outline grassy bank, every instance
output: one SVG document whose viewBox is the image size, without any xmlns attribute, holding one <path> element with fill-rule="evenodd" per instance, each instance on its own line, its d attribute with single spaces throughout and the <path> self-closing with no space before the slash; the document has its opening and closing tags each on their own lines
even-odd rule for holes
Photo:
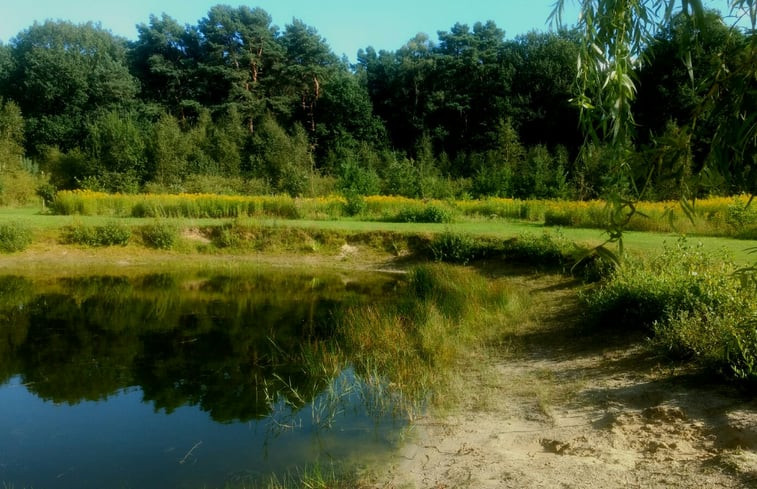
<svg viewBox="0 0 757 489">
<path fill-rule="evenodd" d="M 232 219 L 212 218 L 118 218 L 103 216 L 67 216 L 43 214 L 37 208 L 0 208 L 0 223 L 16 223 L 31 232 L 32 241 L 28 253 L 48 252 L 61 246 L 82 248 L 89 239 L 84 237 L 79 245 L 64 236 L 73 228 L 90 229 L 109 226 L 125 226 L 131 229 L 130 238 L 126 247 L 107 251 L 112 255 L 137 256 L 145 254 L 148 249 L 142 231 L 158 222 L 176 229 L 178 237 L 171 246 L 171 252 L 197 255 L 247 253 L 252 251 L 309 253 L 322 255 L 341 253 L 337 248 L 354 241 L 365 244 L 368 235 L 375 245 L 369 247 L 389 256 L 403 255 L 414 252 L 412 242 L 427 242 L 432 236 L 448 233 L 473 236 L 477 239 L 505 241 L 525 236 L 540 236 L 546 233 L 552 236 L 560 236 L 587 249 L 605 242 L 606 236 L 602 230 L 581 228 L 552 228 L 533 222 L 484 219 L 473 219 L 449 223 L 363 221 L 352 219 L 324 220 L 303 219 L 241 218 Z M 656 253 L 666 243 L 676 242 L 678 235 L 668 233 L 628 231 L 624 235 L 625 251 L 632 255 L 642 256 Z M 705 250 L 715 251 L 724 250 L 741 266 L 752 264 L 756 257 L 751 252 L 752 242 L 739 239 L 701 236 L 692 239 L 701 243 Z M 224 243 L 218 240 L 220 230 L 226 229 L 226 238 L 233 238 L 233 229 L 265 229 L 255 236 L 277 235 L 282 238 L 277 246 L 254 243 L 243 246 L 231 246 L 233 239 Z M 98 253 L 103 254 L 104 247 L 98 247 Z"/>
</svg>

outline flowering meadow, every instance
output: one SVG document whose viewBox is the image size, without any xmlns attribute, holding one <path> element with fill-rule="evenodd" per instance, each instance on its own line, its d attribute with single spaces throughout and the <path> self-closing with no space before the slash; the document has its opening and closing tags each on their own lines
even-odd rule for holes
<svg viewBox="0 0 757 489">
<path fill-rule="evenodd" d="M 270 217 L 275 218 L 329 220 L 346 218 L 368 220 L 423 222 L 424 216 L 443 216 L 438 222 L 485 219 L 517 220 L 543 223 L 548 226 L 592 228 L 604 228 L 609 221 L 611 209 L 604 201 L 525 200 L 505 198 L 491 198 L 480 200 L 423 200 L 392 196 L 374 196 L 360 197 L 359 205 L 353 212 L 346 198 L 336 195 L 312 198 L 295 198 L 284 195 L 249 196 L 239 195 L 195 194 L 112 194 L 89 191 L 75 190 L 58 192 L 51 208 L 54 213 L 64 215 L 95 215 L 115 217 L 202 218 Z M 757 235 L 757 210 L 748 205 L 748 196 L 704 198 L 695 202 L 693 214 L 687 214 L 679 202 L 641 202 L 636 205 L 636 211 L 626 226 L 626 230 L 665 232 L 700 235 L 750 237 Z"/>
</svg>

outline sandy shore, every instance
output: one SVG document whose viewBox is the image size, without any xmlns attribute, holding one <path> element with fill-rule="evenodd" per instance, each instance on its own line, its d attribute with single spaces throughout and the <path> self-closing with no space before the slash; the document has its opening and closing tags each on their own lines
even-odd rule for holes
<svg viewBox="0 0 757 489">
<path fill-rule="evenodd" d="M 582 334 L 576 309 L 576 291 L 557 282 L 546 288 L 537 280 L 530 283 L 534 304 L 541 304 L 535 323 L 513 336 L 509 353 L 488 352 L 474 361 L 489 362 L 491 368 L 461 370 L 461 380 L 466 392 L 458 406 L 445 413 L 437 413 L 417 421 L 408 441 L 386 470 L 371 482 L 377 488 L 734 488 L 757 487 L 757 400 L 702 374 L 672 367 L 668 360 L 655 357 L 643 347 L 643 339 Z"/>
</svg>

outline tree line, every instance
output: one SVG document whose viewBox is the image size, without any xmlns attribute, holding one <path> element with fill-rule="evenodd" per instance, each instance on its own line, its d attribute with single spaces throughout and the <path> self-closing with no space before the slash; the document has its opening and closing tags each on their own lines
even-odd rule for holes
<svg viewBox="0 0 757 489">
<path fill-rule="evenodd" d="M 296 19 L 281 30 L 263 9 L 217 5 L 194 25 L 182 25 L 166 14 L 138 26 L 138 39 L 131 41 L 115 36 L 98 24 L 51 21 L 32 24 L 0 49 L 0 193 L 23 183 L 22 175 L 46 175 L 39 191 L 48 196 L 56 189 L 88 188 L 115 192 L 204 190 L 215 184 L 236 192 L 284 192 L 294 195 L 340 192 L 350 194 L 383 193 L 415 197 L 492 196 L 554 198 L 595 198 L 612 186 L 638 184 L 611 178 L 611 169 L 602 144 L 585 144 L 575 97 L 578 57 L 582 40 L 577 31 L 532 32 L 509 39 L 493 21 L 472 25 L 456 24 L 433 39 L 420 33 L 396 51 L 360 49 L 355 65 L 336 56 L 316 29 Z M 634 101 L 638 136 L 633 143 L 634 154 L 662 159 L 656 172 L 695 175 L 724 107 L 704 104 L 713 73 L 744 56 L 745 36 L 727 27 L 718 13 L 708 11 L 705 22 L 695 25 L 681 14 L 648 45 L 638 67 L 638 94 Z M 679 190 L 662 179 L 648 190 L 648 198 L 674 198 Z M 708 192 L 730 193 L 745 190 L 739 176 L 712 186 Z M 738 169 L 744 175 L 755 165 L 754 156 L 746 154 Z M 684 52 L 693 53 L 694 63 L 683 63 Z M 680 131 L 697 120 L 694 131 Z"/>
</svg>

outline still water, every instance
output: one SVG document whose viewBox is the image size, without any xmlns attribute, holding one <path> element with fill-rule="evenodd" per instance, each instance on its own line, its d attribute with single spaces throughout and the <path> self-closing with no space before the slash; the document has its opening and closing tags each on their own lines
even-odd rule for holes
<svg viewBox="0 0 757 489">
<path fill-rule="evenodd" d="M 211 488 L 248 484 L 311 464 L 352 463 L 356 454 L 378 455 L 390 451 L 404 422 L 350 369 L 349 354 L 340 348 L 333 328 L 343 308 L 369 301 L 393 300 L 398 284 L 393 277 L 324 275 L 270 272 L 203 274 L 85 277 L 38 280 L 22 277 L 0 277 L 0 484 L 19 488 Z"/>
</svg>

